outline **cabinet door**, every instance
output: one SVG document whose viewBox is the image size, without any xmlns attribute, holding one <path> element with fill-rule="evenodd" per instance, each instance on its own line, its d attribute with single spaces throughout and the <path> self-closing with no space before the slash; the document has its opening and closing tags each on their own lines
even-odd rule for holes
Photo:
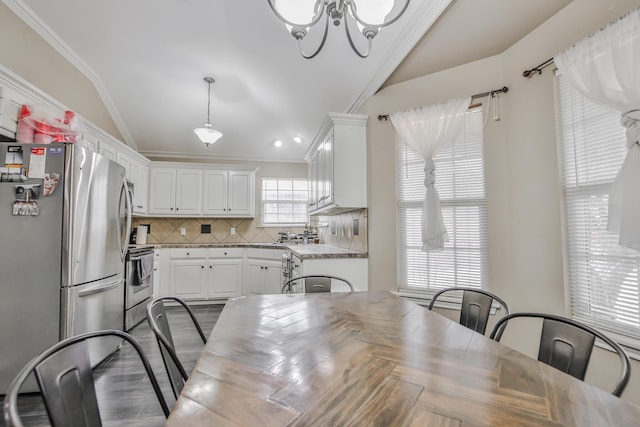
<svg viewBox="0 0 640 427">
<path fill-rule="evenodd" d="M 258 294 L 264 294 L 264 277 L 265 273 L 263 262 L 260 260 L 254 260 L 248 259 L 247 262 L 246 274 L 246 278 L 244 282 L 245 295 Z"/>
<path fill-rule="evenodd" d="M 264 294 L 277 294 L 281 293 L 282 283 L 282 278 L 281 267 L 282 263 L 277 261 L 264 261 Z"/>
<path fill-rule="evenodd" d="M 109 144 L 103 141 L 99 141 L 99 153 L 105 157 L 113 161 L 117 161 L 117 149 Z"/>
<path fill-rule="evenodd" d="M 22 104 L 29 103 L 27 99 L 4 87 L 0 87 L 0 134 L 10 138 L 16 138 L 18 117 Z"/>
<path fill-rule="evenodd" d="M 176 174 L 174 169 L 155 169 L 151 168 L 150 173 L 149 214 L 174 214 L 175 192 L 175 186 Z"/>
<path fill-rule="evenodd" d="M 254 216 L 254 211 L 253 207 L 254 203 L 254 186 L 255 188 L 254 175 L 252 172 L 237 171 L 229 171 L 229 175 L 228 180 L 229 184 L 228 197 L 228 214 L 232 216 L 240 215 L 244 216 Z"/>
<path fill-rule="evenodd" d="M 171 295 L 187 299 L 199 299 L 206 298 L 206 276 L 207 270 L 205 269 L 206 259 L 190 259 L 186 260 L 170 260 L 170 289 Z"/>
<path fill-rule="evenodd" d="M 208 215 L 227 215 L 227 171 L 219 171 L 214 170 L 204 172 L 204 198 L 203 214 Z"/>
<path fill-rule="evenodd" d="M 326 205 L 334 203 L 333 190 L 333 168 L 334 164 L 333 159 L 334 154 L 333 145 L 333 134 L 331 131 L 329 135 L 323 142 L 324 147 L 322 151 L 323 157 L 323 165 L 324 169 L 323 176 L 323 204 Z"/>
<path fill-rule="evenodd" d="M 201 171 L 184 169 L 184 170 L 176 170 L 176 192 L 175 213 L 182 215 L 201 215 L 201 200 L 202 196 L 201 189 Z"/>
<path fill-rule="evenodd" d="M 137 162 L 133 161 L 132 164 L 132 179 L 134 186 L 134 204 L 133 213 L 146 214 L 147 212 L 147 203 L 149 191 L 149 169 L 148 167 Z"/>
<path fill-rule="evenodd" d="M 317 178 L 316 174 L 317 164 L 317 151 L 312 153 L 311 157 L 308 162 L 308 186 L 309 198 L 308 209 L 309 211 L 313 210 L 317 208 L 318 197 L 317 188 Z"/>
<path fill-rule="evenodd" d="M 208 298 L 227 297 L 231 297 L 240 296 L 242 292 L 242 259 L 210 259 L 209 262 Z"/>
<path fill-rule="evenodd" d="M 121 165 L 125 168 L 125 175 L 127 180 L 131 181 L 132 179 L 132 161 L 130 157 L 126 154 L 120 151 L 117 151 L 116 156 L 116 162 Z"/>
</svg>

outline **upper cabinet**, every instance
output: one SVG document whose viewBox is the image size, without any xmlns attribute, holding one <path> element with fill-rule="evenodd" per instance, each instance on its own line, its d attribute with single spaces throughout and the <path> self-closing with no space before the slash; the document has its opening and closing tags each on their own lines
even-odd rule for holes
<svg viewBox="0 0 640 427">
<path fill-rule="evenodd" d="M 255 194 L 255 171 L 220 170 L 208 170 L 204 172 L 204 198 L 203 215 L 235 217 L 253 217 L 255 212 L 254 204 Z"/>
<path fill-rule="evenodd" d="M 328 215 L 367 207 L 367 180 L 366 131 L 367 115 L 329 113 L 309 149 L 305 157 L 308 163 L 309 200 L 309 215 L 323 214 Z"/>
<path fill-rule="evenodd" d="M 253 217 L 255 213 L 255 170 L 242 170 L 220 169 L 218 165 L 206 165 L 202 164 L 194 165 L 194 169 L 181 169 L 177 167 L 171 168 L 164 164 L 160 168 L 153 164 L 150 170 L 149 214 L 158 215 L 203 216 L 212 217 Z"/>
<path fill-rule="evenodd" d="M 201 180 L 202 174 L 200 170 L 188 169 L 156 168 L 152 166 L 150 173 L 149 214 L 176 215 L 201 215 Z"/>
<path fill-rule="evenodd" d="M 4 87 L 0 87 L 0 135 L 13 139 L 16 137 L 18 117 L 20 109 L 22 104 L 28 103 L 27 99 L 16 92 Z"/>
</svg>

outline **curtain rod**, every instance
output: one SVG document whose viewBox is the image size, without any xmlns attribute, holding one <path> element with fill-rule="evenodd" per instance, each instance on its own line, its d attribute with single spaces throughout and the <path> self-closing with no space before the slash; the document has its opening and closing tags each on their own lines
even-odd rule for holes
<svg viewBox="0 0 640 427">
<path fill-rule="evenodd" d="M 504 86 L 502 88 L 481 93 L 472 95 L 471 98 L 472 100 L 482 98 L 488 96 L 493 96 L 499 93 L 505 93 L 509 91 L 508 87 Z M 385 120 L 385 121 L 389 119 L 389 114 L 380 114 L 382 115 L 378 115 L 378 120 Z M 482 104 L 473 104 L 468 108 L 474 108 L 479 106 Z"/>
<path fill-rule="evenodd" d="M 554 60 L 552 57 L 544 62 L 537 66 L 530 69 L 524 71 L 522 75 L 526 78 L 529 78 L 536 73 L 539 75 L 542 74 L 542 70 L 552 64 Z"/>
</svg>

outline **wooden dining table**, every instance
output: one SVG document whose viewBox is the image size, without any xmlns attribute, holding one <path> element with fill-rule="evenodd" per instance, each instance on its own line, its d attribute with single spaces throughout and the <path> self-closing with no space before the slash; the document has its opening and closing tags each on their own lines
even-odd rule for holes
<svg viewBox="0 0 640 427">
<path fill-rule="evenodd" d="M 167 426 L 468 426 L 631 426 L 640 425 L 640 408 L 595 387 L 567 375 L 392 293 L 370 292 L 249 296 L 229 301 L 222 312 L 167 421 Z"/>
</svg>

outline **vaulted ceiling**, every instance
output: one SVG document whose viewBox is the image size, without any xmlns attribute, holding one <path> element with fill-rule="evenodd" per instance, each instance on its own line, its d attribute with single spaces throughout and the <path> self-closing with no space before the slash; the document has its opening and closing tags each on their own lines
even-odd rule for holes
<svg viewBox="0 0 640 427">
<path fill-rule="evenodd" d="M 366 59 L 357 58 L 348 45 L 343 27 L 331 27 L 326 45 L 316 58 L 307 61 L 299 55 L 297 43 L 270 10 L 266 0 L 219 1 L 203 0 L 141 0 L 79 1 L 3 0 L 29 17 L 31 26 L 52 40 L 59 50 L 95 82 L 126 143 L 149 157 L 198 158 L 300 162 L 327 112 L 354 112 L 381 87 L 500 53 L 568 4 L 571 0 L 411 0 L 408 11 L 398 22 L 382 30 L 374 40 L 372 54 Z M 211 121 L 225 135 L 215 144 L 205 148 L 192 131 L 207 120 L 207 84 L 202 80 L 207 75 L 217 80 L 212 86 Z M 283 140 L 282 148 L 272 146 L 275 139 Z M 302 136 L 303 143 L 294 143 L 293 136 Z"/>
</svg>

